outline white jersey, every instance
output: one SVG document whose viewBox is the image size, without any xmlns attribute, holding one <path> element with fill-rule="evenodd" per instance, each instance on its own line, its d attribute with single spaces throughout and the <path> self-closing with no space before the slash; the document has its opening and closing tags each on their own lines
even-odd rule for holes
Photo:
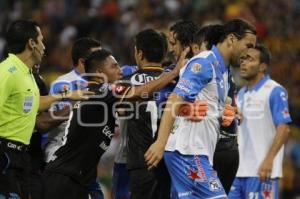
<svg viewBox="0 0 300 199">
<path fill-rule="evenodd" d="M 200 122 L 193 122 L 189 121 L 183 117 L 177 116 L 174 123 L 173 128 L 168 140 L 165 150 L 168 151 L 178 151 L 184 155 L 203 155 L 208 156 L 210 163 L 212 164 L 213 156 L 219 134 L 220 124 L 219 119 L 224 108 L 224 102 L 228 92 L 228 71 L 225 65 L 222 57 L 216 47 L 213 47 L 212 51 L 205 51 L 194 57 L 189 61 L 185 67 L 185 69 L 181 74 L 179 81 L 174 90 L 175 93 L 180 96 L 186 101 L 192 102 L 195 100 L 204 100 L 208 102 L 208 107 L 207 116 Z"/>
<path fill-rule="evenodd" d="M 276 133 L 276 126 L 280 124 L 285 124 L 291 122 L 291 119 L 289 114 L 287 98 L 288 99 L 286 90 L 280 85 L 266 76 L 250 91 L 246 86 L 240 90 L 238 95 L 237 104 L 243 115 L 243 120 L 239 128 L 238 135 L 238 139 L 240 159 L 239 168 L 238 167 L 237 177 L 258 177 L 257 173 L 260 166 L 270 148 Z M 271 177 L 274 178 L 282 176 L 282 164 L 284 147 L 282 147 L 276 156 L 273 162 L 273 167 Z"/>
<path fill-rule="evenodd" d="M 86 86 L 86 82 L 80 75 L 76 70 L 73 70 L 68 73 L 58 77 L 51 85 L 50 92 L 50 94 L 56 94 L 62 92 L 62 90 L 67 89 L 71 91 L 75 90 L 82 89 Z M 45 151 L 45 158 L 46 162 L 49 162 L 49 158 L 53 155 L 54 151 L 62 144 L 64 134 L 67 123 L 66 121 L 61 124 L 53 129 L 49 131 L 49 136 Z M 54 111 L 62 109 L 65 105 L 69 103 L 70 102 L 60 102 L 50 108 L 51 111 Z"/>
</svg>

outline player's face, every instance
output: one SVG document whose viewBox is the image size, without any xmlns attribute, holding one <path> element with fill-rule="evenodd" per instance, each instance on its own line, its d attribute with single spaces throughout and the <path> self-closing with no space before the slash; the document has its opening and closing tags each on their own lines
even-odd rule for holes
<svg viewBox="0 0 300 199">
<path fill-rule="evenodd" d="M 260 53 L 258 50 L 251 48 L 245 51 L 240 58 L 240 75 L 242 79 L 249 80 L 254 79 L 257 75 L 258 73 L 262 71 L 260 65 L 260 60 L 259 55 L 260 57 Z"/>
<path fill-rule="evenodd" d="M 246 33 L 243 38 L 238 40 L 236 37 L 233 43 L 233 54 L 230 65 L 231 64 L 233 66 L 238 67 L 239 63 L 239 60 L 242 54 L 243 53 L 249 48 L 251 48 L 255 46 L 256 42 L 256 35 L 255 35 L 251 33 Z"/>
<path fill-rule="evenodd" d="M 107 81 L 108 83 L 112 83 L 116 81 L 122 77 L 122 71 L 118 63 L 113 56 L 111 56 L 111 55 L 107 57 L 106 60 L 101 68 L 101 71 L 106 75 Z"/>
<path fill-rule="evenodd" d="M 178 60 L 180 55 L 183 50 L 183 46 L 181 44 L 176 38 L 176 34 L 172 31 L 170 31 L 168 37 L 169 44 L 169 48 L 170 52 L 174 55 L 175 59 Z"/>
<path fill-rule="evenodd" d="M 39 27 L 37 27 L 38 35 L 35 43 L 35 47 L 33 49 L 33 56 L 35 60 L 35 65 L 39 65 L 41 62 L 44 55 L 45 47 L 43 41 L 43 36 Z"/>
<path fill-rule="evenodd" d="M 194 44 L 191 45 L 192 49 L 193 56 L 197 55 L 202 52 L 208 50 L 207 47 L 207 42 L 204 41 L 199 44 L 194 43 Z"/>
</svg>

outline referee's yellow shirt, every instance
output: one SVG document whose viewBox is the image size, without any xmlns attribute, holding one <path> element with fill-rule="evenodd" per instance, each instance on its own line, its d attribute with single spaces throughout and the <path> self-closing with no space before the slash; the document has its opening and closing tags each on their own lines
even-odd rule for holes
<svg viewBox="0 0 300 199">
<path fill-rule="evenodd" d="M 24 144 L 28 145 L 34 128 L 39 105 L 39 90 L 30 69 L 16 56 L 10 53 L 7 59 L 0 63 L 0 137 L 3 138 L 15 141 L 18 141 Z"/>
</svg>

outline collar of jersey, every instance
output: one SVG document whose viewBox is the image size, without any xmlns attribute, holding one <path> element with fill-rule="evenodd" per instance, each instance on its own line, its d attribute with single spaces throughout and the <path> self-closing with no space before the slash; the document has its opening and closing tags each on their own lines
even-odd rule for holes
<svg viewBox="0 0 300 199">
<path fill-rule="evenodd" d="M 82 77 L 79 71 L 75 68 L 73 70 L 75 74 L 82 78 Z"/>
<path fill-rule="evenodd" d="M 255 86 L 251 89 L 249 89 L 248 85 L 246 88 L 246 89 L 245 93 L 246 92 L 250 90 L 252 90 L 257 91 L 263 86 L 266 81 L 270 79 L 269 75 L 265 75 L 259 82 L 255 84 Z"/>
<path fill-rule="evenodd" d="M 99 85 L 100 83 L 96 81 L 89 81 L 87 82 L 89 86 Z"/>
<path fill-rule="evenodd" d="M 158 66 L 145 66 L 139 69 L 144 70 L 152 70 L 163 71 L 164 69 L 162 67 Z"/>
<path fill-rule="evenodd" d="M 222 72 L 223 73 L 228 70 L 226 66 L 225 62 L 222 55 L 221 54 L 218 48 L 217 48 L 214 44 L 211 50 L 215 55 L 217 59 L 217 61 L 218 61 L 220 65 L 219 65 Z"/>
<path fill-rule="evenodd" d="M 9 54 L 9 60 L 10 58 L 15 65 L 16 63 L 16 67 L 18 68 L 25 73 L 31 72 L 30 71 L 31 69 L 25 65 L 23 61 L 20 60 L 17 56 L 13 54 Z"/>
</svg>

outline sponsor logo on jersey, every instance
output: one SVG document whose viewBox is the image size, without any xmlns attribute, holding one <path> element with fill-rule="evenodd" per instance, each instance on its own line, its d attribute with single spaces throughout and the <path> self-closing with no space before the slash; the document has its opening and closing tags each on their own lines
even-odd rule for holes
<svg viewBox="0 0 300 199">
<path fill-rule="evenodd" d="M 184 86 L 186 85 L 181 84 L 181 82 L 180 82 L 176 85 L 176 89 L 177 88 L 188 94 L 192 93 L 190 92 L 192 91 L 188 88 Z"/>
<path fill-rule="evenodd" d="M 99 147 L 105 151 L 110 147 L 107 145 L 106 144 L 103 140 L 99 146 Z"/>
<path fill-rule="evenodd" d="M 139 74 L 141 73 L 136 73 L 138 74 L 134 74 L 131 78 L 130 80 L 133 85 L 142 85 L 148 82 L 152 81 L 156 79 L 158 79 L 158 77 L 151 76 L 147 74 L 143 73 Z"/>
<path fill-rule="evenodd" d="M 105 126 L 102 131 L 102 133 L 110 139 L 112 139 L 112 138 L 114 135 L 111 131 L 109 127 L 110 126 Z"/>
<path fill-rule="evenodd" d="M 179 199 L 181 197 L 185 197 L 191 195 L 192 195 L 193 191 L 188 191 L 186 192 L 179 192 L 178 195 Z"/>
</svg>

